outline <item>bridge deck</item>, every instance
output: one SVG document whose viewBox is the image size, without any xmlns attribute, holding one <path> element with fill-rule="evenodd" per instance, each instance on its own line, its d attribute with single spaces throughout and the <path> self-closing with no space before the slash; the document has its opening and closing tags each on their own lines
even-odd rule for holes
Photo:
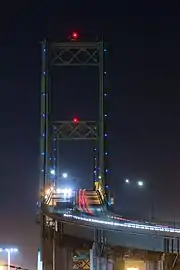
<svg viewBox="0 0 180 270">
<path fill-rule="evenodd" d="M 170 234 L 166 232 L 150 231 L 144 231 L 140 229 L 122 227 L 122 228 L 115 229 L 113 226 L 107 226 L 104 224 L 92 223 L 88 222 L 84 222 L 60 215 L 55 214 L 45 211 L 44 214 L 64 224 L 64 234 L 72 236 L 76 236 L 85 240 L 93 241 L 94 237 L 94 233 L 95 229 L 99 228 L 99 227 L 105 231 L 106 238 L 107 242 L 110 246 L 121 246 L 140 249 L 149 250 L 160 252 L 165 252 L 164 239 L 171 237 L 171 238 L 168 244 L 168 249 L 172 252 L 179 252 L 179 236 L 175 232 Z"/>
</svg>

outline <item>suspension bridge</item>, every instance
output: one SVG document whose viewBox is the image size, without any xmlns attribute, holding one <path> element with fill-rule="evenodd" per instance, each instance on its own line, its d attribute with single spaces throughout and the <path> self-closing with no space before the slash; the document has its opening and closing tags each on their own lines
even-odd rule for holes
<svg viewBox="0 0 180 270">
<path fill-rule="evenodd" d="M 38 269 L 53 269 L 60 268 L 65 270 L 74 269 L 99 269 L 105 267 L 116 267 L 115 261 L 118 261 L 118 269 L 124 269 L 125 265 L 126 257 L 136 253 L 146 260 L 146 256 L 151 256 L 151 260 L 158 265 L 158 269 L 162 269 L 164 254 L 171 254 L 171 267 L 178 261 L 180 228 L 167 224 L 163 225 L 154 223 L 128 219 L 125 217 L 113 213 L 111 205 L 112 201 L 107 183 L 108 175 L 108 162 L 107 147 L 108 133 L 107 129 L 108 117 L 105 104 L 107 95 L 106 90 L 106 77 L 105 62 L 107 50 L 104 42 L 100 40 L 88 42 L 80 41 L 77 33 L 73 33 L 69 40 L 61 42 L 53 42 L 46 40 L 42 42 L 41 98 L 40 131 L 40 158 L 39 195 L 38 210 L 39 208 L 38 220 L 41 230 L 41 235 L 39 244 Z M 90 120 L 83 119 L 81 122 L 78 118 L 67 120 L 54 119 L 52 113 L 53 105 L 51 101 L 51 96 L 54 90 L 51 83 L 52 79 L 52 73 L 55 66 L 58 69 L 66 67 L 85 67 L 89 69 L 93 67 L 97 69 L 98 75 L 98 119 Z M 57 186 L 57 175 L 59 163 L 56 156 L 57 148 L 65 141 L 86 141 L 93 142 L 93 152 L 94 150 L 92 177 L 93 189 L 72 189 L 68 187 Z"/>
</svg>

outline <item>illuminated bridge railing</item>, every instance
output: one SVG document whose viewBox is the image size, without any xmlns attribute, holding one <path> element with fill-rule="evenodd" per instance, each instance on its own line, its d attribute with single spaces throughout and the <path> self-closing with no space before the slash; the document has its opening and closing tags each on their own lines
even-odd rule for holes
<svg viewBox="0 0 180 270">
<path fill-rule="evenodd" d="M 153 219 L 153 223 L 155 223 L 163 226 L 167 226 L 175 228 L 180 228 L 180 221 L 174 221 L 176 220 L 172 221 L 164 221 L 166 220 L 162 221 L 164 220 Z"/>
</svg>

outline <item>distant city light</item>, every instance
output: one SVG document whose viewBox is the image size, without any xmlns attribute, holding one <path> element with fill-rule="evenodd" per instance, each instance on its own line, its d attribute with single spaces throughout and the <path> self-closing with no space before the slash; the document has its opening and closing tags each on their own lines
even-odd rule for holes
<svg viewBox="0 0 180 270">
<path fill-rule="evenodd" d="M 130 183 L 130 180 L 129 179 L 125 179 L 125 183 Z"/>
</svg>

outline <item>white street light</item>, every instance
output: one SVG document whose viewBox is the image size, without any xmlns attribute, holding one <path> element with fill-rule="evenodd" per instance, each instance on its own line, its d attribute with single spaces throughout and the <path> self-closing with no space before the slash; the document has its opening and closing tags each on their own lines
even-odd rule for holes
<svg viewBox="0 0 180 270">
<path fill-rule="evenodd" d="M 50 171 L 51 175 L 55 175 L 55 170 L 53 169 Z"/>
<path fill-rule="evenodd" d="M 143 187 L 144 186 L 144 182 L 140 180 L 136 182 L 136 185 L 139 187 Z M 133 184 L 133 181 L 129 181 L 131 180 L 127 178 L 124 180 L 126 184 Z"/>
<path fill-rule="evenodd" d="M 68 174 L 67 173 L 63 173 L 62 176 L 63 178 L 67 178 L 68 176 Z"/>
<path fill-rule="evenodd" d="M 138 186 L 142 187 L 144 185 L 143 181 L 139 181 L 137 182 Z"/>
<path fill-rule="evenodd" d="M 8 270 L 10 270 L 11 260 L 11 253 L 15 253 L 19 251 L 18 250 L 17 248 L 0 248 L 0 252 L 7 252 L 8 258 Z"/>
</svg>

